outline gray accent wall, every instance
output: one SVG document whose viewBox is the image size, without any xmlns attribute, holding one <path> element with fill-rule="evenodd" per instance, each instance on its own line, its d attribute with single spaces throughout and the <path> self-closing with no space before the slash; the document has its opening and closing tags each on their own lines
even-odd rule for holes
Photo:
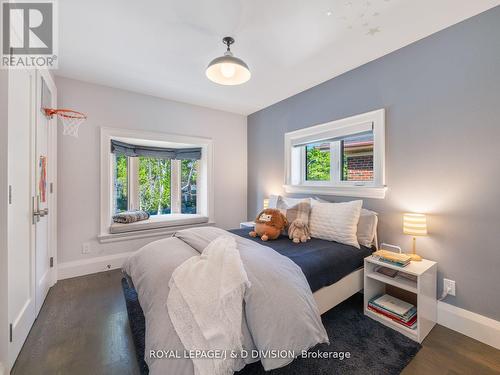
<svg viewBox="0 0 500 375">
<path fill-rule="evenodd" d="M 364 206 L 380 213 L 379 240 L 401 245 L 407 251 L 411 246 L 411 237 L 402 234 L 402 212 L 422 212 L 428 214 L 429 237 L 416 239 L 419 252 L 424 257 L 438 262 L 438 290 L 441 294 L 443 276 L 456 281 L 456 297 L 447 297 L 446 302 L 500 321 L 500 6 L 490 10 L 255 113 L 248 116 L 248 208 L 249 220 L 254 217 L 262 205 L 262 200 L 270 194 L 282 193 L 284 177 L 284 133 L 290 131 L 381 108 L 386 108 L 386 171 L 388 191 L 385 199 L 364 199 Z M 323 198 L 335 201 L 351 200 L 347 198 L 331 196 Z"/>
</svg>

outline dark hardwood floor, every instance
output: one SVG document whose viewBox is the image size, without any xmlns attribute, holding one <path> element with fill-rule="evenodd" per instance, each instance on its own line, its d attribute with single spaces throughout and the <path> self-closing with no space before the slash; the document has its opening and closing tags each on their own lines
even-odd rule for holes
<svg viewBox="0 0 500 375">
<path fill-rule="evenodd" d="M 77 375 L 83 374 L 104 375 L 116 375 L 139 374 L 124 301 L 121 288 L 121 272 L 117 270 L 77 278 L 60 281 L 50 291 L 38 318 L 33 327 L 13 369 L 12 375 L 42 375 L 46 374 Z M 468 374 L 479 375 L 500 374 L 500 351 L 477 341 L 441 326 L 436 326 L 425 340 L 422 348 L 417 355 L 403 371 L 402 375 L 446 375 Z"/>
<path fill-rule="evenodd" d="M 120 375 L 139 374 L 128 319 L 125 303 L 121 287 L 121 272 L 117 270 L 60 281 L 51 289 L 37 319 L 34 324 L 13 369 L 12 375 L 52 375 L 56 374 L 67 375 L 112 374 Z"/>
</svg>

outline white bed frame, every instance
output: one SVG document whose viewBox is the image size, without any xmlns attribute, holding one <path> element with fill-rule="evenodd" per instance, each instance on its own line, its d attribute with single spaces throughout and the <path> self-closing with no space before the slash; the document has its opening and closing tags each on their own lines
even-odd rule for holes
<svg viewBox="0 0 500 375">
<path fill-rule="evenodd" d="M 335 283 L 321 289 L 313 293 L 315 299 L 319 309 L 320 314 L 323 314 L 335 306 L 363 289 L 363 272 L 364 268 L 363 267 L 351 273 Z"/>
<path fill-rule="evenodd" d="M 328 311 L 337 305 L 350 297 L 356 293 L 363 290 L 364 284 L 364 268 L 362 267 L 344 277 L 340 280 L 313 293 L 315 299 L 318 306 L 319 311 L 321 315 Z M 378 215 L 375 225 L 374 245 L 376 250 L 378 248 Z M 269 208 L 276 208 L 278 196 L 272 196 L 269 203 Z"/>
</svg>

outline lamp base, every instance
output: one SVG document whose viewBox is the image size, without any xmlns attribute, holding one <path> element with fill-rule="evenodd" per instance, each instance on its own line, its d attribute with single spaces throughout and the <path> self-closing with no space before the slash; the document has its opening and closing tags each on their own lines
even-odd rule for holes
<svg viewBox="0 0 500 375">
<path fill-rule="evenodd" d="M 419 255 L 418 254 L 410 253 L 411 254 L 406 254 L 409 255 L 411 257 L 411 261 L 422 261 L 422 257 Z"/>
</svg>

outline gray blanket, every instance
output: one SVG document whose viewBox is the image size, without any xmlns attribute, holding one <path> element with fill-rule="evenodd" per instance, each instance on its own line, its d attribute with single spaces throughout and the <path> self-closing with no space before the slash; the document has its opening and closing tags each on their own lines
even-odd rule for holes
<svg viewBox="0 0 500 375">
<path fill-rule="evenodd" d="M 251 284 L 245 295 L 245 312 L 242 327 L 245 349 L 259 351 L 265 355 L 260 358 L 247 358 L 247 363 L 260 359 L 266 370 L 284 366 L 294 359 L 288 356 L 276 355 L 276 351 L 289 351 L 297 355 L 319 343 L 329 342 L 310 288 L 300 268 L 292 261 L 276 252 L 270 248 L 241 237 L 235 236 L 242 261 Z M 173 271 L 188 258 L 199 255 L 210 242 L 227 231 L 211 227 L 204 227 L 180 231 L 173 237 L 150 243 L 135 253 L 125 262 L 123 269 L 131 278 L 137 290 L 140 303 L 145 315 L 146 325 L 145 359 L 151 374 L 165 374 L 194 375 L 192 360 L 180 354 L 180 358 L 154 358 L 160 356 L 157 351 L 174 351 L 182 354 L 184 349 L 171 323 L 166 306 L 169 279 Z M 156 355 L 151 355 L 151 351 L 155 351 Z"/>
</svg>

